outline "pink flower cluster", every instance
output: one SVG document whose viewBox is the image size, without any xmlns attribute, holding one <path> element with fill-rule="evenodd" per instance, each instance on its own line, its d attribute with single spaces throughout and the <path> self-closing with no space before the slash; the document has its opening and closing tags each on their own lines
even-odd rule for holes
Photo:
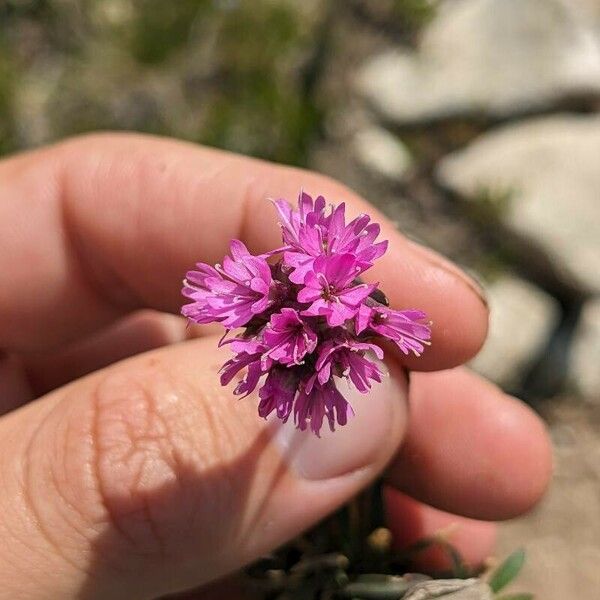
<svg viewBox="0 0 600 600">
<path fill-rule="evenodd" d="M 296 426 L 302 430 L 309 428 L 318 436 L 325 418 L 332 432 L 336 424 L 345 425 L 353 410 L 338 388 L 340 379 L 347 379 L 360 393 L 367 393 L 373 382 L 380 382 L 383 374 L 374 360 L 383 358 L 383 350 L 373 342 L 381 337 L 394 342 L 403 353 L 421 355 L 432 334 L 424 312 L 417 310 L 392 310 L 376 284 L 363 283 L 360 278 L 387 249 L 387 241 L 376 241 L 381 228 L 364 214 L 346 224 L 344 204 L 328 209 L 322 195 L 314 200 L 302 191 L 296 211 L 284 199 L 273 202 L 279 214 L 284 246 L 266 254 L 254 257 L 238 239 L 231 242 L 230 255 L 214 267 L 201 263 L 186 275 L 182 292 L 192 302 L 182 307 L 182 314 L 195 323 L 220 323 L 227 329 L 244 328 L 238 335 L 221 342 L 229 345 L 235 355 L 222 366 L 221 383 L 226 386 L 244 368 L 245 372 L 233 391 L 235 395 L 247 396 L 259 386 L 259 416 L 266 417 L 273 412 L 285 423 L 292 414 Z"/>
</svg>

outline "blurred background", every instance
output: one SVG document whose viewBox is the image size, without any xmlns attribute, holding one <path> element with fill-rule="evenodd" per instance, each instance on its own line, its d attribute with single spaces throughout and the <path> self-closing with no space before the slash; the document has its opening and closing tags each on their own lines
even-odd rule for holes
<svg viewBox="0 0 600 600">
<path fill-rule="evenodd" d="M 596 597 L 600 588 L 600 277 L 600 0 L 0 0 L 0 154 L 15 152 L 75 134 L 100 129 L 127 129 L 167 135 L 325 172 L 350 185 L 383 210 L 409 236 L 448 255 L 477 276 L 486 287 L 492 311 L 490 339 L 472 367 L 530 403 L 547 419 L 556 446 L 556 474 L 550 495 L 535 512 L 501 528 L 500 555 L 524 544 L 529 560 L 519 586 L 546 600 Z"/>
</svg>

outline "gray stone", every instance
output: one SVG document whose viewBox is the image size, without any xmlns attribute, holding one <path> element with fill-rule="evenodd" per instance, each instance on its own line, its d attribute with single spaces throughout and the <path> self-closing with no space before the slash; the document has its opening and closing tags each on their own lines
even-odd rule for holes
<svg viewBox="0 0 600 600">
<path fill-rule="evenodd" d="M 526 551 L 525 566 L 515 583 L 505 590 L 507 594 L 522 591 L 533 593 L 535 598 L 542 600 L 589 600 L 597 598 L 600 585 L 600 521 L 598 517 L 600 504 L 600 406 L 579 405 L 566 397 L 550 405 L 545 404 L 544 411 L 554 443 L 554 477 L 548 493 L 541 504 L 526 516 L 501 525 L 498 552 L 499 556 L 507 555 L 523 545 Z"/>
<path fill-rule="evenodd" d="M 590 25 L 600 31 L 600 2 L 597 0 L 560 0 L 565 7 L 570 10 L 575 18 Z"/>
<path fill-rule="evenodd" d="M 440 580 L 436 580 L 420 583 L 413 587 L 403 600 L 433 600 L 439 598 L 446 600 L 492 600 L 493 596 L 491 590 L 487 584 L 480 580 L 474 578 L 464 580 L 460 579 Z"/>
<path fill-rule="evenodd" d="M 354 152 L 358 161 L 367 169 L 384 178 L 393 181 L 401 181 L 406 178 L 412 165 L 412 160 L 408 150 L 397 137 L 382 128 L 375 126 L 370 126 L 356 132 L 352 143 Z"/>
<path fill-rule="evenodd" d="M 490 321 L 488 338 L 483 348 L 470 365 L 479 373 L 505 387 L 511 387 L 516 383 L 523 367 L 541 351 L 558 319 L 559 309 L 555 300 L 534 286 L 519 278 L 511 276 L 504 276 L 486 287 L 486 291 L 490 308 Z"/>
<path fill-rule="evenodd" d="M 600 299 L 587 304 L 583 310 L 574 342 L 571 366 L 571 378 L 574 384 L 588 400 L 600 403 Z"/>
<path fill-rule="evenodd" d="M 585 290 L 600 293 L 600 116 L 570 116 L 558 115 L 503 127 L 482 136 L 465 149 L 450 155 L 441 161 L 436 174 L 438 182 L 467 199 L 479 199 L 509 193 L 502 218 L 511 229 L 535 241 L 547 254 L 559 270 L 566 274 Z"/>
<path fill-rule="evenodd" d="M 565 0 L 445 0 L 440 5 L 437 15 L 425 31 L 417 51 L 397 49 L 385 52 L 371 59 L 358 73 L 357 87 L 373 106 L 388 119 L 404 124 L 475 114 L 503 117 L 513 114 L 526 113 L 558 105 L 567 99 L 596 98 L 600 95 L 600 31 L 588 16 L 593 10 L 580 0 L 577 6 Z"/>
</svg>

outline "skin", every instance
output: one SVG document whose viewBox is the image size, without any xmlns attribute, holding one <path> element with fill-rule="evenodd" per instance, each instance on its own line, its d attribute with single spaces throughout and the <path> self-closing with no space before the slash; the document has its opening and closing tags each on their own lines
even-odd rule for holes
<svg viewBox="0 0 600 600">
<path fill-rule="evenodd" d="M 404 492 L 387 496 L 391 530 L 428 535 L 458 519 L 462 527 L 456 543 L 471 563 L 478 563 L 491 551 L 494 526 L 477 521 L 509 519 L 529 509 L 542 495 L 551 474 L 551 448 L 541 421 L 525 406 L 461 367 L 483 345 L 489 314 L 476 285 L 445 259 L 404 239 L 387 220 L 352 191 L 323 176 L 169 140 L 126 134 L 84 136 L 0 162 L 0 222 L 2 226 L 0 309 L 0 475 L 0 596 L 18 599 L 147 599 L 197 587 L 194 598 L 244 598 L 232 579 L 214 583 L 320 520 L 384 471 L 391 490 Z M 375 436 L 338 432 L 332 443 L 358 451 L 355 463 L 333 477 L 308 475 L 283 451 L 273 426 L 257 418 L 255 396 L 238 403 L 219 385 L 216 372 L 227 353 L 216 351 L 215 328 L 188 328 L 179 316 L 181 276 L 197 261 L 219 262 L 232 238 L 240 238 L 255 252 L 272 249 L 280 240 L 274 212 L 264 199 L 273 195 L 294 199 L 301 188 L 347 204 L 349 217 L 365 211 L 382 224 L 382 237 L 390 240 L 390 250 L 369 273 L 371 281 L 381 281 L 392 306 L 425 309 L 434 323 L 432 345 L 419 360 L 387 351 L 390 376 L 373 411 Z M 379 406 L 387 411 L 377 422 Z"/>
</svg>

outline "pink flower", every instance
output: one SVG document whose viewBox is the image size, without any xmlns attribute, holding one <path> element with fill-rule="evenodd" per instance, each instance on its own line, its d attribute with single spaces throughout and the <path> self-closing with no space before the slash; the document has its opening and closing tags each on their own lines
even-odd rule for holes
<svg viewBox="0 0 600 600">
<path fill-rule="evenodd" d="M 383 356 L 383 350 L 375 344 L 360 342 L 348 338 L 346 339 L 334 339 L 324 342 L 321 346 L 315 368 L 317 372 L 317 378 L 320 384 L 324 384 L 330 380 L 333 375 L 348 378 L 360 393 L 367 393 L 371 386 L 370 380 L 380 383 L 382 373 L 374 362 L 365 357 L 366 352 L 372 354 L 381 360 Z"/>
<path fill-rule="evenodd" d="M 272 359 L 286 365 L 301 364 L 302 360 L 307 353 L 312 353 L 316 348 L 318 341 L 317 335 L 306 321 L 301 319 L 297 311 L 291 308 L 282 308 L 280 313 L 272 314 L 269 324 L 264 328 L 263 339 L 268 348 L 266 354 Z"/>
<path fill-rule="evenodd" d="M 375 260 L 384 254 L 387 248 L 387 241 L 375 243 L 380 231 L 379 224 L 371 223 L 367 215 L 360 215 L 348 224 L 345 223 L 345 207 L 344 203 L 332 209 L 329 215 L 325 213 L 325 199 L 319 195 L 315 201 L 307 194 L 301 191 L 298 202 L 299 208 L 297 212 L 284 200 L 278 200 L 274 203 L 280 215 L 283 241 L 290 247 L 284 252 L 284 263 L 293 269 L 289 280 L 300 285 L 312 268 L 315 259 L 320 256 L 330 256 L 350 253 L 354 255 L 360 273 L 370 268 Z"/>
<path fill-rule="evenodd" d="M 323 196 L 318 196 L 314 202 L 311 196 L 306 193 L 301 191 L 298 197 L 298 209 L 294 210 L 290 204 L 284 199 L 275 200 L 274 204 L 279 214 L 283 242 L 290 246 L 304 250 L 303 242 L 301 238 L 307 226 L 314 227 L 320 224 L 324 221 L 324 211 L 326 204 L 325 200 Z"/>
<path fill-rule="evenodd" d="M 259 416 L 266 418 L 271 412 L 275 411 L 279 419 L 286 422 L 291 412 L 298 387 L 299 381 L 299 377 L 297 372 L 293 370 L 279 367 L 274 367 L 269 373 L 262 388 L 259 392 L 260 401 L 258 409 Z"/>
<path fill-rule="evenodd" d="M 332 327 L 342 325 L 345 321 L 354 317 L 360 305 L 377 286 L 355 283 L 355 278 L 360 271 L 355 257 L 350 254 L 328 256 L 320 256 L 315 259 L 313 266 L 313 270 L 306 275 L 303 288 L 299 292 L 297 298 L 299 303 L 312 303 L 309 307 L 301 313 L 306 316 L 325 316 L 328 325 Z"/>
<path fill-rule="evenodd" d="M 410 310 L 398 311 L 382 306 L 369 307 L 363 304 L 359 309 L 356 319 L 356 333 L 371 332 L 393 341 L 403 353 L 407 355 L 411 352 L 416 356 L 420 356 L 423 352 L 431 337 L 430 325 L 425 322 L 426 314 L 418 310 Z"/>
<path fill-rule="evenodd" d="M 343 427 L 354 413 L 350 405 L 337 388 L 334 382 L 330 381 L 323 385 L 316 381 L 316 377 L 314 374 L 299 391 L 294 404 L 294 420 L 299 430 L 305 430 L 310 426 L 311 431 L 319 437 L 323 421 L 326 417 L 331 431 L 335 431 L 336 423 Z"/>
<path fill-rule="evenodd" d="M 247 367 L 247 371 L 245 377 L 239 382 L 234 390 L 234 394 L 244 397 L 251 393 L 256 387 L 263 373 L 268 371 L 272 363 L 271 360 L 264 356 L 265 346 L 261 343 L 255 340 L 241 340 L 235 339 L 230 341 L 231 346 L 236 354 L 222 366 L 220 381 L 223 386 L 227 385 L 240 370 Z"/>
<path fill-rule="evenodd" d="M 400 311 L 387 308 L 385 297 L 374 284 L 364 284 L 357 278 L 386 251 L 387 242 L 376 242 L 380 228 L 363 214 L 346 225 L 344 204 L 326 211 L 326 201 L 321 195 L 314 200 L 307 194 L 301 193 L 296 211 L 284 199 L 274 202 L 281 220 L 283 247 L 254 257 L 240 241 L 231 241 L 231 254 L 215 267 L 202 263 L 187 274 L 182 292 L 191 302 L 182 308 L 182 313 L 195 323 L 220 323 L 228 330 L 243 326 L 244 331 L 220 344 L 230 347 L 234 354 L 221 368 L 221 384 L 226 385 L 239 376 L 233 394 L 247 396 L 258 389 L 258 414 L 265 419 L 273 413 L 284 422 L 292 415 L 297 428 L 319 435 L 324 422 L 333 431 L 337 425 L 343 426 L 353 414 L 352 408 L 338 389 L 338 382 L 347 379 L 362 393 L 368 393 L 374 382 L 381 382 L 383 373 L 373 360 L 383 358 L 383 350 L 373 342 L 380 338 L 391 340 L 406 354 L 420 355 L 429 343 L 431 332 L 424 313 L 416 310 Z"/>
<path fill-rule="evenodd" d="M 197 263 L 197 270 L 187 272 L 182 294 L 194 301 L 182 308 L 182 314 L 197 323 L 203 324 L 217 321 L 227 328 L 233 328 L 242 326 L 249 322 L 253 316 L 264 312 L 272 303 L 271 293 L 273 285 L 270 267 L 264 258 L 251 255 L 244 244 L 236 239 L 230 243 L 231 257 L 227 256 L 223 259 L 223 264 L 214 268 L 203 263 Z"/>
</svg>

